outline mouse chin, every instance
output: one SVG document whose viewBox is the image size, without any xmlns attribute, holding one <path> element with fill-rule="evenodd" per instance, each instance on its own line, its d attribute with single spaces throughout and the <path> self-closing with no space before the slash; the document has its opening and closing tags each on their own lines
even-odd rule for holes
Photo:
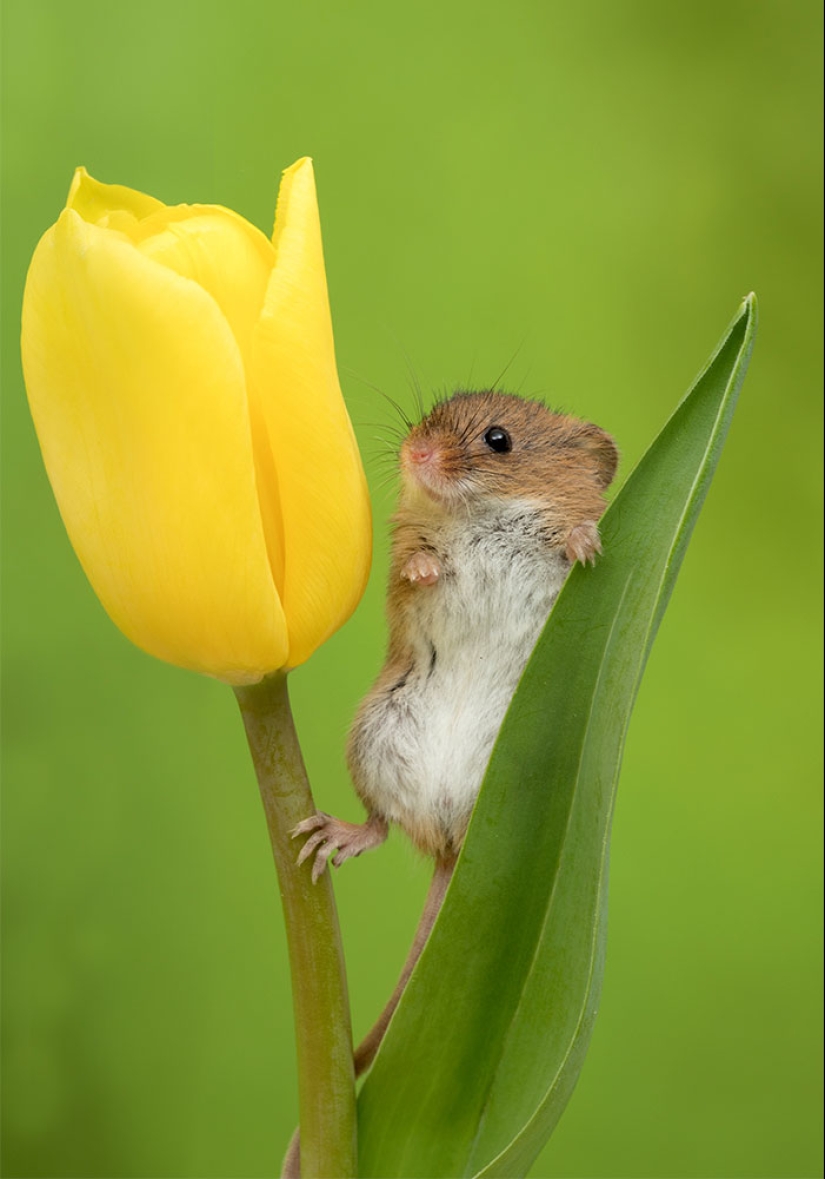
<svg viewBox="0 0 825 1179">
<path fill-rule="evenodd" d="M 455 480 L 448 480 L 436 470 L 429 467 L 414 467 L 410 468 L 405 466 L 403 471 L 404 481 L 408 490 L 427 501 L 443 506 L 448 507 L 461 501 L 463 497 L 460 489 Z"/>
</svg>

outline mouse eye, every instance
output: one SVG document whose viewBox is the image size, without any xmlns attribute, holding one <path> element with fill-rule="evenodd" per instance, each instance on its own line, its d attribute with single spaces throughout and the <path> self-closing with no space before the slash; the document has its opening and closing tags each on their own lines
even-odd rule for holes
<svg viewBox="0 0 825 1179">
<path fill-rule="evenodd" d="M 483 437 L 485 444 L 493 451 L 499 453 L 506 453 L 512 450 L 512 441 L 508 432 L 504 429 L 498 426 L 494 426 L 487 430 Z"/>
</svg>

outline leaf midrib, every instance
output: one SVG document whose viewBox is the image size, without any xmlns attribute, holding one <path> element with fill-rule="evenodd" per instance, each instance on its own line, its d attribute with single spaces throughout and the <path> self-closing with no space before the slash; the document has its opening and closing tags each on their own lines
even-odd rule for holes
<svg viewBox="0 0 825 1179">
<path fill-rule="evenodd" d="M 529 967 L 525 973 L 518 999 L 502 1041 L 496 1065 L 491 1074 L 490 1080 L 481 1108 L 478 1127 L 468 1153 L 468 1161 L 472 1160 L 473 1155 L 485 1125 L 493 1090 L 516 1023 L 523 1005 L 525 993 L 534 974 L 545 934 L 554 906 L 559 879 L 567 845 L 567 838 L 582 776 L 582 764 L 595 705 L 615 630 L 629 588 L 635 574 L 632 569 L 628 574 L 603 649 L 598 675 L 594 684 L 578 753 L 575 782 L 571 793 L 557 870 Z M 588 977 L 588 983 L 592 975 L 593 953 L 591 953 L 591 967 Z M 581 1024 L 581 1011 L 576 1024 L 576 1031 Z M 564 1056 L 565 1062 L 569 1054 L 569 1050 Z"/>
</svg>

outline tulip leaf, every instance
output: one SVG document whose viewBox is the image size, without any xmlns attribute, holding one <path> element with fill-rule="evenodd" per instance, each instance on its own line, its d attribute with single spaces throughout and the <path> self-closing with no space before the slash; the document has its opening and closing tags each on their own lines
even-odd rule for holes
<svg viewBox="0 0 825 1179">
<path fill-rule="evenodd" d="M 604 555 L 594 569 L 577 566 L 569 577 L 527 667 L 503 724 L 445 904 L 358 1099 L 361 1176 L 524 1176 L 556 1125 L 578 1077 L 597 1012 L 604 959 L 610 822 L 627 725 L 647 657 L 720 454 L 751 353 L 756 324 L 756 301 L 748 296 L 701 375 L 629 478 L 602 520 Z"/>
</svg>

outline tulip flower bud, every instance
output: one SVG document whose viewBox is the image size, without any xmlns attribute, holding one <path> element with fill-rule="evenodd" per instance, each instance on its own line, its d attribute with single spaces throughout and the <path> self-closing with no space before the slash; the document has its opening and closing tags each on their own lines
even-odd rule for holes
<svg viewBox="0 0 825 1179">
<path fill-rule="evenodd" d="M 99 184 L 78 168 L 65 209 L 34 251 L 23 300 L 22 354 L 28 397 L 46 467 L 70 540 L 95 591 L 115 624 L 138 646 L 164 660 L 240 685 L 256 682 L 269 672 L 299 665 L 350 616 L 364 590 L 371 556 L 371 517 L 363 468 L 338 382 L 312 166 L 305 158 L 284 172 L 272 241 L 231 210 L 216 206 L 169 206 L 126 187 Z"/>
</svg>

